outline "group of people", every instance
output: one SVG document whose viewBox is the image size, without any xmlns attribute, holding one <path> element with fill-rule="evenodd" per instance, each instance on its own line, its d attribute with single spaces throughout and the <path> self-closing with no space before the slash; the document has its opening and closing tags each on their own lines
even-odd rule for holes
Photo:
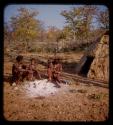
<svg viewBox="0 0 113 125">
<path fill-rule="evenodd" d="M 20 55 L 16 57 L 16 62 L 13 64 L 12 69 L 12 79 L 13 83 L 15 83 L 17 85 L 24 81 L 25 80 L 32 81 L 36 79 L 41 79 L 41 76 L 38 69 L 37 68 L 37 63 L 35 58 L 31 58 L 30 61 L 30 63 L 26 65 L 26 64 L 23 63 L 23 56 Z M 60 76 L 60 75 L 62 71 L 62 66 L 60 62 L 59 58 L 54 58 L 56 59 L 49 59 L 48 62 L 47 67 L 47 71 L 48 81 L 54 82 L 58 88 L 59 87 L 60 87 L 59 83 L 61 83 Z"/>
</svg>

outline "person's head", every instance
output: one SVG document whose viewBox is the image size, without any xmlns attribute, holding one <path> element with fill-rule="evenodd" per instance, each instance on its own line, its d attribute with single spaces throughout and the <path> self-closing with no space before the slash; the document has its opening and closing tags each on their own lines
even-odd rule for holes
<svg viewBox="0 0 113 125">
<path fill-rule="evenodd" d="M 51 66 L 53 62 L 54 61 L 50 58 L 49 60 L 48 58 L 48 68 L 51 68 Z"/>
<path fill-rule="evenodd" d="M 19 63 L 21 63 L 23 60 L 23 56 L 20 55 L 16 57 L 16 61 Z"/>
<path fill-rule="evenodd" d="M 31 64 L 35 64 L 36 62 L 37 61 L 33 58 L 31 58 L 30 62 L 31 60 Z"/>
<path fill-rule="evenodd" d="M 60 63 L 60 59 L 59 58 L 55 58 L 54 60 L 54 64 L 56 64 Z"/>
<path fill-rule="evenodd" d="M 48 58 L 48 63 L 52 63 L 53 61 L 51 57 L 49 60 Z"/>
</svg>

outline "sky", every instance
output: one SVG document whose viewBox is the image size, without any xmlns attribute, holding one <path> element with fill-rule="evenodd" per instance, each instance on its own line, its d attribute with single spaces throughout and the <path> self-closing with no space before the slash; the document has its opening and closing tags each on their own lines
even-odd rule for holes
<svg viewBox="0 0 113 125">
<path fill-rule="evenodd" d="M 64 10 L 69 10 L 73 7 L 77 7 L 80 5 L 38 5 L 40 4 L 36 5 L 37 4 L 33 5 L 32 4 L 30 5 L 26 5 L 22 4 L 24 5 L 18 4 L 20 5 L 16 4 L 18 5 L 14 4 L 16 5 L 9 5 L 5 7 L 4 12 L 4 22 L 6 22 L 10 21 L 10 17 L 17 15 L 18 15 L 18 9 L 22 7 L 29 9 L 34 9 L 38 11 L 39 13 L 36 18 L 44 22 L 45 29 L 46 28 L 48 28 L 50 26 L 54 26 L 60 29 L 62 29 L 64 27 L 65 23 L 65 18 L 59 14 Z M 102 9 L 104 9 L 107 7 L 100 5 L 102 6 L 98 6 Z"/>
</svg>

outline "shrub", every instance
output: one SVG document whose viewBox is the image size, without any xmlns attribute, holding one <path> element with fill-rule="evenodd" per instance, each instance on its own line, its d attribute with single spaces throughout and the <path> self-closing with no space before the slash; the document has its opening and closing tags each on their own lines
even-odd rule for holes
<svg viewBox="0 0 113 125">
<path fill-rule="evenodd" d="M 28 51 L 31 52 L 41 52 L 43 50 L 40 48 L 32 48 Z"/>
</svg>

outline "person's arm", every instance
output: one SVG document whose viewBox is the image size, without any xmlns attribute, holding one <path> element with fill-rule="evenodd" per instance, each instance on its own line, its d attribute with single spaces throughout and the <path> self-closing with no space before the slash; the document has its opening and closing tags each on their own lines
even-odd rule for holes
<svg viewBox="0 0 113 125">
<path fill-rule="evenodd" d="M 40 79 L 41 79 L 41 75 L 40 75 L 39 71 L 37 71 L 39 78 Z"/>
<path fill-rule="evenodd" d="M 62 64 L 60 64 L 60 71 L 61 73 L 63 69 L 62 68 Z"/>
<path fill-rule="evenodd" d="M 52 75 L 52 72 L 50 68 L 47 69 L 48 80 L 51 81 L 52 77 L 51 79 Z"/>
<path fill-rule="evenodd" d="M 35 66 L 35 72 L 36 70 L 39 78 L 40 80 L 41 78 L 41 76 L 38 69 L 36 65 Z"/>
<path fill-rule="evenodd" d="M 17 69 L 21 72 L 27 71 L 25 70 L 27 69 L 23 69 L 23 65 L 22 67 Z"/>
<path fill-rule="evenodd" d="M 58 71 L 59 75 L 62 71 L 62 65 L 60 63 L 59 68 L 59 73 Z"/>
<path fill-rule="evenodd" d="M 56 70 L 57 66 L 55 65 L 53 69 L 53 72 L 58 73 L 57 68 Z"/>
<path fill-rule="evenodd" d="M 12 74 L 17 73 L 17 68 L 15 64 L 13 64 L 12 69 Z"/>
<path fill-rule="evenodd" d="M 33 73 L 33 69 L 32 69 L 31 65 L 27 65 L 26 70 L 27 72 L 32 73 Z"/>
</svg>

